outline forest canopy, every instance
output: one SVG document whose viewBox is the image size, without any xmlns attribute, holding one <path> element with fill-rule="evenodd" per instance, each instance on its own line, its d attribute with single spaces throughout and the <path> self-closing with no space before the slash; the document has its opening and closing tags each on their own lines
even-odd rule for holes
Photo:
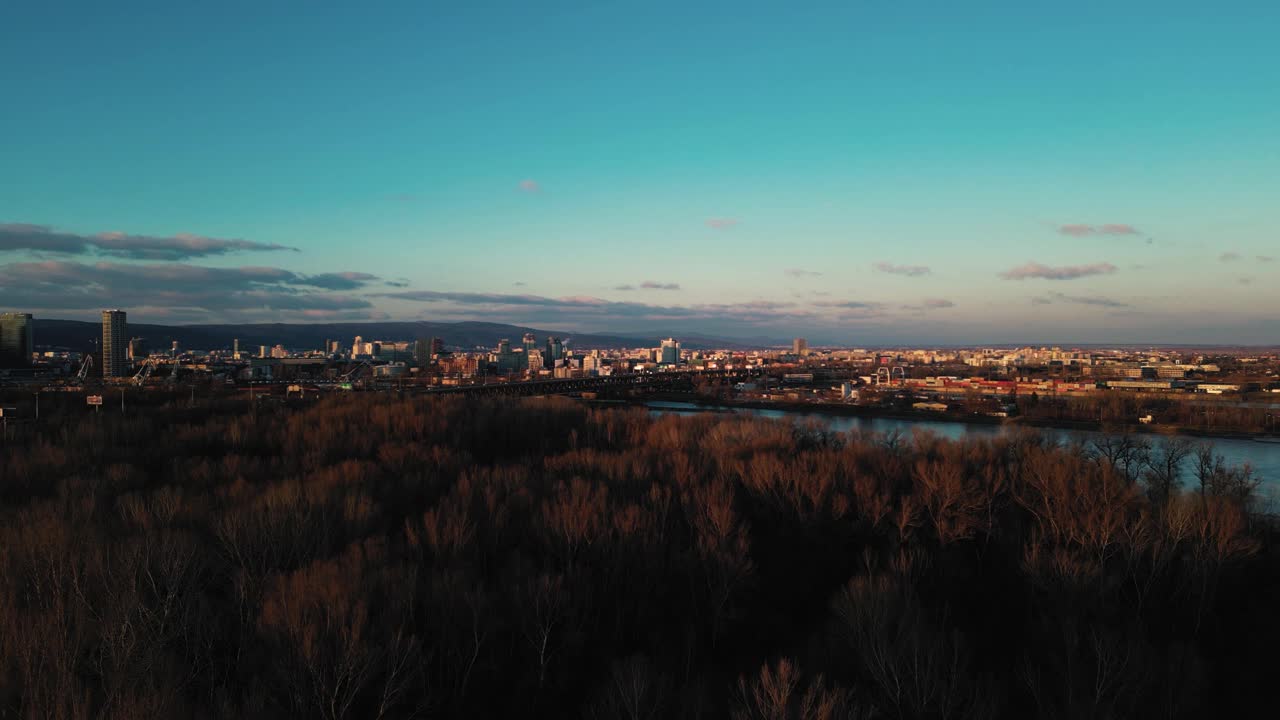
<svg viewBox="0 0 1280 720">
<path fill-rule="evenodd" d="M 1176 437 L 1138 446 L 1126 440 L 1058 445 L 1033 432 L 997 439 L 834 433 L 824 426 L 730 415 L 656 416 L 641 409 L 596 409 L 568 400 L 399 399 L 369 394 L 263 406 L 227 401 L 125 414 L 63 415 L 0 449 L 0 718 L 396 718 L 421 717 L 742 718 L 1160 717 L 1233 716 L 1267 704 L 1279 633 L 1280 576 L 1273 519 L 1258 509 L 1251 475 Z"/>
</svg>

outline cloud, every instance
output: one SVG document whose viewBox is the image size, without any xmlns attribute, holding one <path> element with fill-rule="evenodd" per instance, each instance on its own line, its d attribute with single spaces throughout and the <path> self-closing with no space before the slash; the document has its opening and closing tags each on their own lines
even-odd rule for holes
<svg viewBox="0 0 1280 720">
<path fill-rule="evenodd" d="M 237 252 L 292 251 L 297 249 L 282 245 L 235 239 L 221 239 L 183 233 L 168 237 L 133 235 L 120 232 L 105 232 L 90 235 L 56 231 L 50 227 L 32 224 L 11 223 L 0 225 L 0 251 L 25 251 L 44 254 L 94 254 L 125 259 L 152 261 L 179 261 L 195 258 L 219 256 Z"/>
<path fill-rule="evenodd" d="M 512 283 L 514 287 L 515 286 L 521 287 L 526 286 L 527 283 L 523 281 L 516 281 Z"/>
<path fill-rule="evenodd" d="M 1140 235 L 1140 231 L 1132 225 L 1119 223 L 1108 223 L 1103 225 L 1080 224 L 1066 224 L 1059 226 L 1057 230 L 1061 234 L 1076 237 L 1082 237 L 1094 235 Z"/>
<path fill-rule="evenodd" d="M 620 322 L 639 320 L 653 321 L 697 320 L 706 321 L 725 321 L 766 324 L 813 318 L 816 314 L 794 303 L 760 300 L 737 303 L 705 303 L 686 306 L 614 301 L 588 296 L 550 297 L 526 294 L 415 290 L 411 291 L 381 293 L 369 296 L 431 304 L 433 317 L 473 317 L 478 313 L 512 322 L 560 322 L 593 323 L 616 326 Z"/>
<path fill-rule="evenodd" d="M 677 283 L 664 283 L 647 280 L 638 285 L 624 284 L 614 286 L 613 289 L 619 291 L 630 291 L 638 289 L 663 290 L 671 291 L 680 290 L 681 286 Z"/>
<path fill-rule="evenodd" d="M 1001 278 L 1008 280 L 1020 280 L 1036 278 L 1054 280 L 1068 280 L 1097 275 L 1110 274 L 1116 272 L 1117 268 L 1113 264 L 1105 262 L 1086 265 L 1053 267 L 1034 262 L 1029 262 L 1023 265 L 1012 268 L 999 274 Z"/>
<path fill-rule="evenodd" d="M 1256 258 L 1258 262 L 1268 263 L 1273 262 L 1275 258 L 1273 256 L 1261 255 L 1257 255 Z"/>
<path fill-rule="evenodd" d="M 1100 233 L 1108 235 L 1136 235 L 1141 233 L 1133 226 L 1126 224 L 1104 224 L 1099 229 Z"/>
<path fill-rule="evenodd" d="M 1253 283 L 1253 278 L 1245 276 L 1238 278 L 1238 283 L 1242 285 L 1249 285 Z"/>
<path fill-rule="evenodd" d="M 884 308 L 884 303 L 864 301 L 821 301 L 813 303 L 817 307 L 850 310 L 873 310 L 878 311 Z"/>
<path fill-rule="evenodd" d="M 900 309 L 913 312 L 917 314 L 922 314 L 927 311 L 931 310 L 944 309 L 956 307 L 956 303 L 950 300 L 941 298 L 926 298 L 919 305 L 903 304 Z"/>
<path fill-rule="evenodd" d="M 788 276 L 794 278 L 802 278 L 817 277 L 823 275 L 823 273 L 818 271 L 814 271 L 796 268 L 785 269 L 784 273 Z"/>
<path fill-rule="evenodd" d="M 732 218 L 710 218 L 705 221 L 706 225 L 714 229 L 726 229 L 731 228 L 739 224 L 739 220 Z"/>
<path fill-rule="evenodd" d="M 928 275 L 931 271 L 929 267 L 918 265 L 897 265 L 886 262 L 879 262 L 874 266 L 881 272 L 892 274 L 913 277 Z"/>
<path fill-rule="evenodd" d="M 1104 297 L 1092 296 L 1069 295 L 1059 292 L 1052 292 L 1045 296 L 1032 298 L 1031 302 L 1035 305 L 1045 305 L 1057 303 L 1065 303 L 1110 308 L 1126 308 L 1132 306 L 1128 303 L 1122 302 Z"/>
<path fill-rule="evenodd" d="M 367 273 L 355 272 L 338 272 L 307 276 L 299 282 L 315 287 L 333 290 L 350 290 L 362 287 L 380 279 L 376 276 Z M 385 284 L 395 287 L 405 287 L 407 283 L 398 283 L 389 281 Z"/>
<path fill-rule="evenodd" d="M 108 304 L 129 309 L 162 309 L 195 317 L 232 319 L 258 314 L 287 319 L 308 311 L 342 312 L 371 310 L 372 304 L 364 297 L 328 292 L 329 288 L 348 289 L 374 281 L 376 277 L 363 273 L 331 273 L 309 276 L 278 268 L 260 267 L 211 268 L 178 263 L 140 265 L 111 262 L 86 263 L 50 260 L 0 265 L 0 306 L 22 307 L 40 311 L 64 310 L 94 311 Z"/>
<path fill-rule="evenodd" d="M 1092 225 L 1076 224 L 1067 224 L 1059 227 L 1057 231 L 1061 234 L 1077 237 L 1081 237 L 1094 234 L 1095 230 Z"/>
<path fill-rule="evenodd" d="M 1234 262 L 1240 260 L 1242 256 L 1238 253 L 1233 251 L 1229 251 L 1221 254 L 1218 259 L 1222 262 Z"/>
<path fill-rule="evenodd" d="M 518 189 L 523 192 L 528 193 L 539 193 L 542 189 L 540 185 L 537 181 L 530 179 L 523 179 L 518 184 Z"/>
</svg>

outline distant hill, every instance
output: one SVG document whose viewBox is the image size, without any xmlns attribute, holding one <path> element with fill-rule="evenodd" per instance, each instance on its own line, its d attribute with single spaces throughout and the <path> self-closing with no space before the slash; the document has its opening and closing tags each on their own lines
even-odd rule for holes
<svg viewBox="0 0 1280 720">
<path fill-rule="evenodd" d="M 421 322 L 365 322 L 309 324 L 220 324 L 172 326 L 129 322 L 129 336 L 146 338 L 153 350 L 166 347 L 176 339 L 184 349 L 229 349 L 236 338 L 240 340 L 242 349 L 280 344 L 290 349 L 321 348 L 325 340 L 338 340 L 348 346 L 357 334 L 368 340 L 410 341 L 419 338 L 440 337 L 449 348 L 494 347 L 501 338 L 509 339 L 517 347 L 524 333 L 534 332 L 541 346 L 549 334 L 571 340 L 571 347 L 582 349 L 629 347 L 657 347 L 659 336 L 590 334 L 532 328 L 496 323 L 472 322 Z M 101 337 L 101 324 L 92 322 L 36 318 L 34 323 L 35 343 L 40 347 L 82 350 L 89 348 Z M 709 339 L 698 338 L 681 342 L 684 347 L 694 349 L 739 347 L 733 342 L 714 342 Z"/>
</svg>

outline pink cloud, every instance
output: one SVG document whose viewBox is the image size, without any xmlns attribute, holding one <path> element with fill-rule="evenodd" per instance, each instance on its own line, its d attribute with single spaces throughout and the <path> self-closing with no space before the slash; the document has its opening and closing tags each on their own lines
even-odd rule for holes
<svg viewBox="0 0 1280 720">
<path fill-rule="evenodd" d="M 541 191 L 541 187 L 539 183 L 531 179 L 524 179 L 519 182 L 518 186 L 521 191 L 528 193 L 537 193 Z"/>
<path fill-rule="evenodd" d="M 739 220 L 734 218 L 710 218 L 705 221 L 707 226 L 716 229 L 726 229 L 731 228 L 739 224 Z"/>
<path fill-rule="evenodd" d="M 1059 227 L 1058 232 L 1065 235 L 1080 237 L 1086 236 L 1094 234 L 1095 230 L 1092 225 L 1080 224 L 1067 224 Z"/>
<path fill-rule="evenodd" d="M 878 262 L 876 268 L 881 272 L 912 277 L 916 277 L 929 274 L 931 272 L 929 267 L 920 265 L 897 265 L 886 262 Z"/>
<path fill-rule="evenodd" d="M 1054 267 L 1035 262 L 1028 262 L 1023 265 L 1012 268 L 999 274 L 1001 278 L 1008 280 L 1042 279 L 1057 280 L 1070 280 L 1094 275 L 1113 274 L 1117 269 L 1115 265 L 1105 262 L 1074 266 L 1062 266 Z"/>
<path fill-rule="evenodd" d="M 1104 224 L 1099 229 L 1102 234 L 1117 235 L 1134 235 L 1139 234 L 1139 231 L 1131 225 L 1125 224 Z"/>
<path fill-rule="evenodd" d="M 1076 237 L 1082 237 L 1094 235 L 1136 235 L 1140 234 L 1139 230 L 1132 225 L 1120 223 L 1109 223 L 1100 225 L 1078 224 L 1067 224 L 1059 226 L 1058 231 L 1061 234 Z"/>
</svg>

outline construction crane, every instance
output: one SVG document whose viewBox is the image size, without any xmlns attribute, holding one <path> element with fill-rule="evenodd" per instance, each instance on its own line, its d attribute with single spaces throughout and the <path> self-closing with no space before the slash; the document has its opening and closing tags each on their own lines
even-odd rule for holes
<svg viewBox="0 0 1280 720">
<path fill-rule="evenodd" d="M 180 364 L 180 357 L 175 356 L 171 373 L 165 382 L 170 385 L 175 385 L 178 379 Z"/>
<path fill-rule="evenodd" d="M 79 369 L 75 379 L 78 383 L 83 384 L 93 366 L 93 354 L 87 354 Z"/>
<path fill-rule="evenodd" d="M 154 360 L 149 358 L 144 363 L 137 373 L 133 376 L 133 382 L 135 386 L 142 386 L 151 375 L 154 369 L 156 364 Z"/>
<path fill-rule="evenodd" d="M 372 367 L 368 362 L 362 360 L 340 377 L 340 381 L 345 383 L 350 382 L 357 378 L 363 369 L 371 369 Z"/>
</svg>

